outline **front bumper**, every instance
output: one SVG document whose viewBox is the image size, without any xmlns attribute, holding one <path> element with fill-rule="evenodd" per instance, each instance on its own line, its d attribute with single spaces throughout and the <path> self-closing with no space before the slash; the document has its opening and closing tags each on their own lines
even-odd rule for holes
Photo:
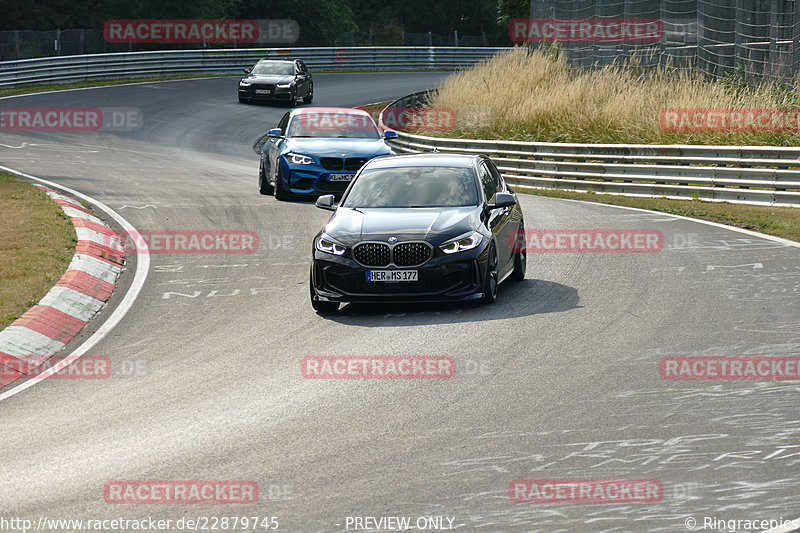
<svg viewBox="0 0 800 533">
<path fill-rule="evenodd" d="M 334 194 L 337 198 L 341 196 L 350 184 L 357 171 L 349 169 L 333 170 L 326 169 L 320 164 L 316 162 L 308 165 L 293 164 L 287 161 L 285 157 L 280 157 L 280 163 L 284 189 L 293 194 L 304 195 Z M 331 177 L 337 175 L 350 175 L 350 180 L 336 180 Z M 366 162 L 374 156 L 360 158 Z"/>
<path fill-rule="evenodd" d="M 390 301 L 403 303 L 460 301 L 481 299 L 484 295 L 484 286 L 488 258 L 487 245 L 478 249 L 448 256 L 436 256 L 421 266 L 415 267 L 366 267 L 347 256 L 337 256 L 314 250 L 311 281 L 316 298 L 323 301 L 346 302 L 377 302 Z M 419 280 L 414 282 L 367 282 L 367 270 L 417 270 Z"/>
<path fill-rule="evenodd" d="M 247 86 L 239 86 L 238 93 L 240 99 L 251 101 L 280 102 L 290 102 L 294 94 L 294 88 L 282 89 L 272 85 L 254 85 Z"/>
</svg>

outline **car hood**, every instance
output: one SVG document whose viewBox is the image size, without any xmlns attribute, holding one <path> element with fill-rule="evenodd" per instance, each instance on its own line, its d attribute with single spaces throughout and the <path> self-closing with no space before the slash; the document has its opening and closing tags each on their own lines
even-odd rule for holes
<svg viewBox="0 0 800 533">
<path fill-rule="evenodd" d="M 387 155 L 391 153 L 389 146 L 381 139 L 311 138 L 288 138 L 286 145 L 286 151 L 321 157 L 370 157 L 380 155 Z"/>
<path fill-rule="evenodd" d="M 286 75 L 249 75 L 244 78 L 244 80 L 253 83 L 262 83 L 279 84 L 277 83 L 285 84 L 294 81 L 294 76 Z"/>
<path fill-rule="evenodd" d="M 365 240 L 387 242 L 388 237 L 396 237 L 399 242 L 411 240 L 423 240 L 437 246 L 452 238 L 476 229 L 480 226 L 480 208 L 472 206 L 467 207 L 423 208 L 366 208 L 362 209 L 338 208 L 334 216 L 325 227 L 325 232 L 345 245 L 350 246 Z"/>
</svg>

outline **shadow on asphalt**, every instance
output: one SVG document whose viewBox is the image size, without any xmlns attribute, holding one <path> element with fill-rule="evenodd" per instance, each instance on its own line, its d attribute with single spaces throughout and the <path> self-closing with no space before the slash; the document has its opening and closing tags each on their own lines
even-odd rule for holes
<svg viewBox="0 0 800 533">
<path fill-rule="evenodd" d="M 564 312 L 574 309 L 580 308 L 577 289 L 561 284 L 544 280 L 525 279 L 519 282 L 511 282 L 507 281 L 500 285 L 497 299 L 493 304 L 487 305 L 477 302 L 403 304 L 353 303 L 342 306 L 337 313 L 323 316 L 325 319 L 350 325 L 359 325 L 367 327 L 408 326 L 455 323 L 483 322 L 494 320 L 522 317 L 548 313 Z"/>
</svg>

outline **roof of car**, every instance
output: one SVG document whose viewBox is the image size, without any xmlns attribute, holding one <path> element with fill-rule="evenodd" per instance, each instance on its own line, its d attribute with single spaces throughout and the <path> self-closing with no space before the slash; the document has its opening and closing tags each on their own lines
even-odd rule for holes
<svg viewBox="0 0 800 533">
<path fill-rule="evenodd" d="M 476 155 L 466 154 L 432 153 L 426 153 L 422 154 L 415 154 L 379 157 L 368 161 L 369 168 L 383 168 L 440 166 L 442 167 L 471 168 Z"/>
<path fill-rule="evenodd" d="M 343 113 L 361 115 L 369 115 L 369 113 L 361 109 L 340 107 L 304 107 L 293 109 L 291 113 L 294 115 L 310 113 Z"/>
</svg>

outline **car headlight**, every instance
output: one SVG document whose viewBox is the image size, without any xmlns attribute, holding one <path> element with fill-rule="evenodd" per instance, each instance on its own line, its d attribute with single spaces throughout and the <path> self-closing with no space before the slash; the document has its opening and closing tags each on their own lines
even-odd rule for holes
<svg viewBox="0 0 800 533">
<path fill-rule="evenodd" d="M 346 247 L 340 243 L 337 242 L 325 234 L 318 238 L 316 244 L 316 249 L 322 252 L 340 256 L 344 254 L 346 250 Z"/>
<path fill-rule="evenodd" d="M 240 87 L 241 86 L 250 86 L 252 83 L 243 79 L 239 82 Z"/>
<path fill-rule="evenodd" d="M 451 254 L 472 249 L 478 246 L 481 242 L 483 237 L 479 232 L 475 231 L 462 235 L 452 240 L 440 245 L 440 249 L 446 254 Z"/>
<path fill-rule="evenodd" d="M 293 164 L 304 165 L 309 165 L 314 163 L 313 158 L 309 156 L 298 154 L 288 154 L 285 156 L 289 162 Z"/>
<path fill-rule="evenodd" d="M 293 83 L 288 83 L 284 84 L 277 84 L 276 87 L 280 89 L 287 89 L 291 88 L 292 84 Z"/>
</svg>

